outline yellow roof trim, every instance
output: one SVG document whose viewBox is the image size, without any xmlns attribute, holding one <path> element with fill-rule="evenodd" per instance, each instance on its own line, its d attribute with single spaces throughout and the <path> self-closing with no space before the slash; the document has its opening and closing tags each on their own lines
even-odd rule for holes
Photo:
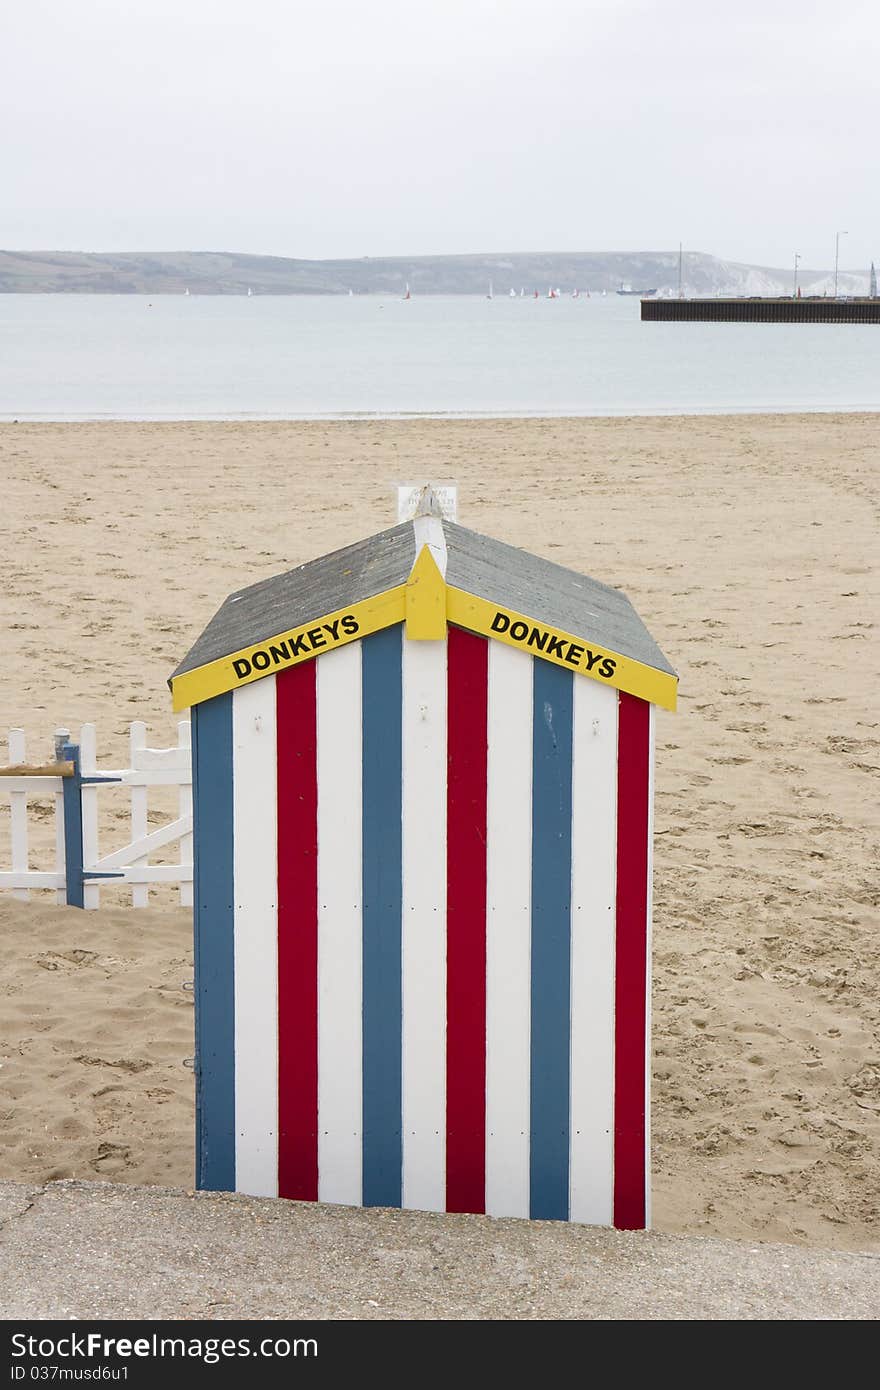
<svg viewBox="0 0 880 1390">
<path fill-rule="evenodd" d="M 676 709 L 677 677 L 605 647 L 446 584 L 427 546 L 422 549 L 407 583 L 247 647 L 175 677 L 171 681 L 174 711 L 182 710 L 404 621 L 408 639 L 443 640 L 448 622 L 513 647 L 667 709 Z M 445 614 L 439 605 L 445 590 Z"/>
<path fill-rule="evenodd" d="M 502 642 L 553 663 L 673 711 L 676 707 L 677 677 L 622 655 L 611 649 L 552 627 L 545 623 L 447 585 L 447 620 L 471 631 Z"/>
<path fill-rule="evenodd" d="M 174 711 L 179 711 L 293 666 L 403 621 L 405 617 L 405 586 L 401 585 L 385 592 L 266 639 L 172 678 L 171 685 Z"/>
</svg>

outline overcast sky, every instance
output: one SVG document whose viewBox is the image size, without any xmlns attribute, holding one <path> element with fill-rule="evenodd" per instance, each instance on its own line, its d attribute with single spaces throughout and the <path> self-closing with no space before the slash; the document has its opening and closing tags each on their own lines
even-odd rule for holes
<svg viewBox="0 0 880 1390">
<path fill-rule="evenodd" d="M 877 168 L 880 17 L 876 0 L 735 0 L 722 6 L 712 0 L 190 0 L 22 0 L 6 6 L 0 37 L 0 116 L 3 132 L 0 244 L 5 248 L 103 250 L 236 250 L 306 257 L 553 250 L 699 250 L 736 260 L 786 267 L 800 251 L 805 267 L 830 267 L 840 229 L 842 269 L 880 261 L 880 181 Z"/>
</svg>

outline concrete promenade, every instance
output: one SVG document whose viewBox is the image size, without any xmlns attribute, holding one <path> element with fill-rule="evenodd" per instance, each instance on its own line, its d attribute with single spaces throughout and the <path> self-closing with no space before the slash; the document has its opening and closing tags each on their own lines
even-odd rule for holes
<svg viewBox="0 0 880 1390">
<path fill-rule="evenodd" d="M 66 1181 L 37 1186 L 0 1182 L 0 1306 L 6 1319 L 199 1319 L 586 1319 L 590 1320 L 743 1319 L 874 1319 L 880 1314 L 880 1256 L 652 1233 L 629 1233 L 561 1224 L 303 1204 L 164 1188 Z"/>
</svg>

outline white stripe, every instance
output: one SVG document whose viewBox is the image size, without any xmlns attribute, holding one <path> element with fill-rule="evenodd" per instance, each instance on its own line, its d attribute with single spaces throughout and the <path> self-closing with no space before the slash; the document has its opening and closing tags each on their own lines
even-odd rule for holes
<svg viewBox="0 0 880 1390">
<path fill-rule="evenodd" d="M 487 914 L 486 1209 L 489 1215 L 529 1217 L 531 842 L 533 664 L 525 653 L 490 640 L 488 654 Z"/>
<path fill-rule="evenodd" d="M 277 831 L 275 675 L 235 690 L 233 698 L 234 802 L 234 947 L 236 1190 L 258 1196 L 277 1196 L 277 1116 L 278 1112 L 277 1031 L 278 995 L 277 970 Z"/>
<path fill-rule="evenodd" d="M 423 547 L 427 544 L 441 573 L 445 579 L 447 568 L 448 556 L 445 535 L 442 521 L 439 517 L 427 516 L 414 518 L 413 525 L 414 529 L 415 557 L 417 559 Z"/>
<path fill-rule="evenodd" d="M 362 803 L 361 644 L 355 643 L 318 658 L 317 676 L 318 876 L 318 1194 L 320 1201 L 358 1205 L 362 1198 Z"/>
<path fill-rule="evenodd" d="M 647 838 L 646 986 L 645 1027 L 646 1050 L 645 1069 L 645 1225 L 649 1229 L 652 1223 L 651 1186 L 651 1091 L 652 1069 L 652 934 L 654 803 L 654 783 L 656 728 L 656 708 L 651 704 L 649 719 L 648 813 Z"/>
<path fill-rule="evenodd" d="M 403 994 L 402 1047 L 403 1207 L 429 1210 L 445 1210 L 446 958 L 446 641 L 411 641 L 403 640 L 403 840 L 402 978 Z"/>
<path fill-rule="evenodd" d="M 574 722 L 572 794 L 572 883 L 570 1193 L 570 1220 L 598 1225 L 613 1226 L 614 1050 L 614 1027 L 618 693 L 589 679 L 574 679 Z"/>
</svg>

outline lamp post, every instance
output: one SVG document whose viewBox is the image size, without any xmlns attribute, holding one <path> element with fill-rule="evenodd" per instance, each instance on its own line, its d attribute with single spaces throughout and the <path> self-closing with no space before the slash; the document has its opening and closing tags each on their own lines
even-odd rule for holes
<svg viewBox="0 0 880 1390">
<path fill-rule="evenodd" d="M 798 266 L 801 258 L 800 253 L 795 253 L 794 264 L 793 298 L 797 299 L 798 285 Z"/>
<path fill-rule="evenodd" d="M 839 245 L 840 237 L 849 233 L 846 231 L 837 231 L 835 241 L 835 257 L 834 280 L 834 297 L 836 300 L 838 293 L 838 277 L 839 255 Z"/>
</svg>

